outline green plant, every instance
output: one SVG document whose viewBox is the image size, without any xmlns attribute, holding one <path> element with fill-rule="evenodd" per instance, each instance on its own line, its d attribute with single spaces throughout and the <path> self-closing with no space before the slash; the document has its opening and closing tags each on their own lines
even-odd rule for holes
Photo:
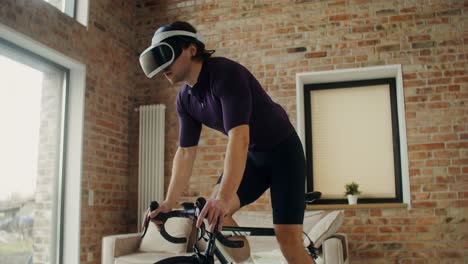
<svg viewBox="0 0 468 264">
<path fill-rule="evenodd" d="M 359 185 L 357 183 L 353 182 L 350 183 L 345 185 L 345 196 L 348 195 L 360 195 L 361 193 L 361 191 L 359 189 Z"/>
</svg>

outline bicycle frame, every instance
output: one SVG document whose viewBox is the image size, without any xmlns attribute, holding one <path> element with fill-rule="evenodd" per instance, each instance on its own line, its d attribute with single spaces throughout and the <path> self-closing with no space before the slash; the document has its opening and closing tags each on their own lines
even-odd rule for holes
<svg viewBox="0 0 468 264">
<path fill-rule="evenodd" d="M 178 256 L 165 259 L 154 263 L 157 264 L 169 264 L 176 263 L 181 264 L 185 263 L 190 264 L 213 264 L 215 255 L 222 264 L 229 263 L 217 247 L 215 242 L 218 241 L 224 246 L 232 248 L 240 248 L 244 246 L 243 241 L 236 241 L 227 239 L 227 237 L 244 236 L 242 237 L 255 236 L 275 236 L 275 232 L 273 228 L 250 227 L 243 227 L 223 226 L 221 233 L 215 225 L 214 232 L 208 232 L 203 222 L 197 235 L 197 240 L 205 239 L 207 242 L 205 253 L 201 253 L 196 242 L 193 247 L 195 255 L 189 256 Z M 205 198 L 201 197 L 194 203 L 181 203 L 184 209 L 180 210 L 176 210 L 166 213 L 160 213 L 155 219 L 163 223 L 160 227 L 160 233 L 165 239 L 173 243 L 187 243 L 186 237 L 179 238 L 170 236 L 164 228 L 164 224 L 170 217 L 179 217 L 188 218 L 196 222 L 198 214 L 203 208 L 206 202 Z M 306 205 L 314 202 L 320 198 L 321 192 L 306 193 Z M 310 244 L 307 248 L 311 256 L 316 259 L 318 250 L 313 245 L 309 238 Z M 150 219 L 146 218 L 144 230 L 141 236 L 143 238 L 146 232 Z M 159 206 L 157 202 L 153 201 L 150 205 L 151 212 Z M 204 237 L 207 233 L 208 237 Z"/>
</svg>

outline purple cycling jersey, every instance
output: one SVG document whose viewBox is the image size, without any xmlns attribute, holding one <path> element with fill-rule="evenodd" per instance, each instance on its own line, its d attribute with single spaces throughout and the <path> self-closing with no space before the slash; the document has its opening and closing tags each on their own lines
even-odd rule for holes
<svg viewBox="0 0 468 264">
<path fill-rule="evenodd" d="M 243 66 L 226 58 L 214 57 L 204 61 L 203 65 L 196 84 L 192 87 L 185 84 L 179 91 L 176 102 L 180 125 L 179 130 L 179 143 L 181 147 L 197 146 L 203 124 L 227 135 L 230 129 L 240 125 L 249 125 L 250 133 L 249 151 L 268 151 L 284 140 L 293 133 L 294 129 L 284 109 L 270 98 L 253 75 Z"/>
</svg>

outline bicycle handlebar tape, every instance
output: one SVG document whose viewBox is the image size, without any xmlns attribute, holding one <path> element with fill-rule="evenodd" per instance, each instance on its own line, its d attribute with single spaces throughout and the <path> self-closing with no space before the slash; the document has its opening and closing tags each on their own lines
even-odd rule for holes
<svg viewBox="0 0 468 264">
<path fill-rule="evenodd" d="M 155 219 L 163 222 L 163 224 L 158 226 L 160 226 L 160 234 L 168 241 L 172 243 L 178 243 L 178 244 L 187 242 L 187 239 L 184 237 L 180 238 L 176 237 L 174 237 L 168 234 L 165 228 L 165 222 L 167 221 L 168 217 L 169 216 L 163 213 L 159 213 L 155 218 Z M 152 211 L 156 210 L 159 206 L 158 202 L 156 201 L 152 201 L 150 204 L 150 210 Z"/>
<path fill-rule="evenodd" d="M 179 204 L 185 209 L 183 210 L 188 210 L 195 209 L 195 205 L 192 203 L 184 202 Z"/>
<path fill-rule="evenodd" d="M 162 237 L 166 239 L 168 241 L 172 243 L 179 244 L 186 243 L 187 241 L 188 240 L 184 237 L 174 237 L 168 234 L 166 230 L 165 229 L 165 224 L 161 225 L 160 233 Z"/>
<path fill-rule="evenodd" d="M 240 248 L 244 246 L 244 242 L 242 241 L 236 241 L 230 240 L 223 236 L 220 232 L 217 231 L 215 232 L 216 238 L 219 242 L 225 246 L 229 247 L 230 248 Z"/>
<path fill-rule="evenodd" d="M 206 199 L 202 197 L 201 197 L 197 198 L 197 199 L 195 203 L 198 209 L 201 211 L 204 207 L 206 203 Z"/>
<path fill-rule="evenodd" d="M 159 206 L 159 205 L 157 201 L 151 201 L 150 203 L 150 207 L 149 205 L 151 211 L 152 211 L 156 210 Z"/>
</svg>

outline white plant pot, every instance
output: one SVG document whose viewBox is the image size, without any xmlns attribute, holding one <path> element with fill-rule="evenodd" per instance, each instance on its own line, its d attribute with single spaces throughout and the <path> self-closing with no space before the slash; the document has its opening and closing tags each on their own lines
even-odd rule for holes
<svg viewBox="0 0 468 264">
<path fill-rule="evenodd" d="M 350 205 L 355 204 L 357 204 L 358 196 L 359 195 L 347 195 L 348 202 Z"/>
</svg>

